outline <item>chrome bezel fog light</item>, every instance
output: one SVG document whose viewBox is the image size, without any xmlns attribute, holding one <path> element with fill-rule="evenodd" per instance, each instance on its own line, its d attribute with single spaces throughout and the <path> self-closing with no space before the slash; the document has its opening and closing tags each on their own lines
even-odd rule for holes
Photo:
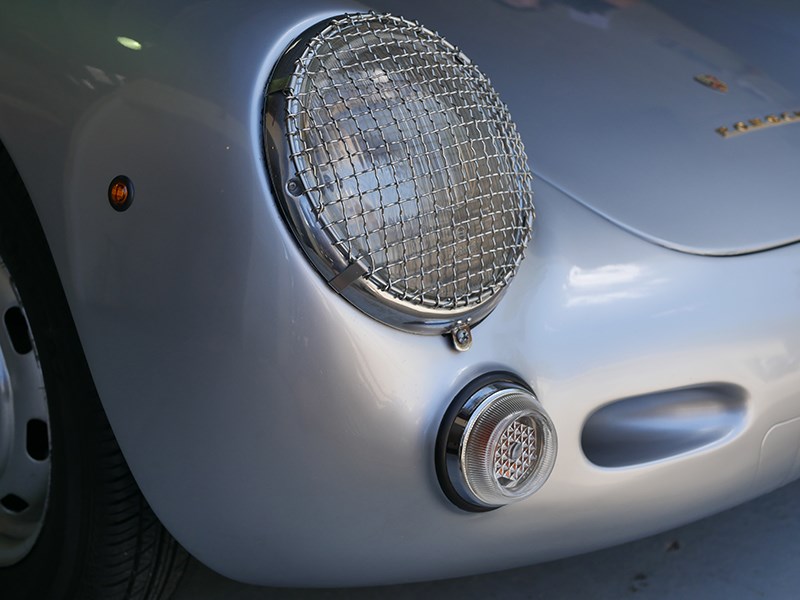
<svg viewBox="0 0 800 600">
<path fill-rule="evenodd" d="M 458 396 L 444 417 L 437 441 L 437 472 L 445 494 L 460 508 L 476 511 L 488 510 L 521 500 L 531 495 L 545 483 L 554 466 L 557 449 L 557 438 L 553 423 L 532 391 L 516 377 L 503 373 L 492 373 L 471 383 Z"/>
<path fill-rule="evenodd" d="M 363 312 L 397 329 L 428 334 L 449 333 L 460 323 L 473 326 L 489 314 L 516 273 L 531 235 L 534 218 L 530 172 L 522 143 L 508 110 L 486 76 L 457 48 L 423 26 L 390 14 L 345 14 L 312 27 L 291 44 L 277 64 L 267 88 L 263 126 L 266 159 L 277 202 L 298 243 L 316 269 L 335 290 Z"/>
</svg>

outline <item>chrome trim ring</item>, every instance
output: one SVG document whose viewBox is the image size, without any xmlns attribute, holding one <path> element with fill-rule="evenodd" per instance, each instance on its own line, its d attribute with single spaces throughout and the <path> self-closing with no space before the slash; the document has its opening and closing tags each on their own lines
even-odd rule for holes
<svg viewBox="0 0 800 600">
<path fill-rule="evenodd" d="M 516 272 L 530 238 L 535 215 L 530 184 L 532 179 L 521 141 L 508 111 L 486 77 L 456 48 L 430 30 L 395 16 L 371 14 L 343 15 L 318 24 L 292 43 L 276 66 L 267 89 L 264 120 L 264 141 L 268 166 L 278 204 L 304 252 L 329 284 L 363 312 L 389 325 L 417 333 L 448 333 L 458 321 L 473 326 L 492 311 Z"/>
<path fill-rule="evenodd" d="M 27 556 L 38 538 L 45 518 L 48 504 L 51 472 L 49 415 L 43 375 L 24 311 L 15 287 L 5 266 L 0 263 L 0 314 L 3 326 L 0 335 L 0 567 L 12 566 Z"/>
</svg>

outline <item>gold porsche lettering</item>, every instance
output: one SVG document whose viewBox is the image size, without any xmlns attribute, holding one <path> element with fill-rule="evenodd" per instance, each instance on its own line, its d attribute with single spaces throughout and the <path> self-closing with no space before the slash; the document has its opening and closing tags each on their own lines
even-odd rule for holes
<svg viewBox="0 0 800 600">
<path fill-rule="evenodd" d="M 725 138 L 737 136 L 749 132 L 780 125 L 783 125 L 795 122 L 800 122 L 800 110 L 784 112 L 778 115 L 774 114 L 770 114 L 759 118 L 752 118 L 745 121 L 738 121 L 729 126 L 722 126 L 714 129 L 721 137 Z"/>
</svg>

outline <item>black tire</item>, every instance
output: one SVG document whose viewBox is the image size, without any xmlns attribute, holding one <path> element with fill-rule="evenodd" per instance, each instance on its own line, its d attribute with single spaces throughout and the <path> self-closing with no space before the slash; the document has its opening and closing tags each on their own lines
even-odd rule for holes
<svg viewBox="0 0 800 600">
<path fill-rule="evenodd" d="M 142 496 L 120 452 L 97 395 L 50 251 L 26 189 L 5 149 L 0 144 L 0 255 L 17 289 L 38 354 L 46 391 L 50 425 L 50 482 L 48 502 L 42 528 L 33 548 L 20 562 L 0 569 L 0 596 L 3 600 L 84 599 L 164 600 L 172 594 L 186 566 L 188 555 L 161 525 Z"/>
</svg>

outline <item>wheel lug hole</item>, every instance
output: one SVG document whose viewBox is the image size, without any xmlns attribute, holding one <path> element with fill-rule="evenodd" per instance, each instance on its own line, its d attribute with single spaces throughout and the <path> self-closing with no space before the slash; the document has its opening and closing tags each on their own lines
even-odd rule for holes
<svg viewBox="0 0 800 600">
<path fill-rule="evenodd" d="M 4 321 L 7 332 L 14 349 L 17 354 L 24 355 L 30 352 L 33 348 L 28 325 L 27 320 L 21 308 L 17 306 L 13 306 L 6 311 L 4 315 Z"/>
<path fill-rule="evenodd" d="M 0 499 L 0 505 L 8 511 L 12 513 L 20 513 L 27 509 L 29 505 L 25 500 L 14 494 L 9 494 Z"/>
<path fill-rule="evenodd" d="M 27 422 L 26 435 L 26 449 L 29 456 L 33 459 L 39 461 L 45 461 L 49 456 L 49 435 L 47 423 L 39 419 L 32 419 Z"/>
</svg>

